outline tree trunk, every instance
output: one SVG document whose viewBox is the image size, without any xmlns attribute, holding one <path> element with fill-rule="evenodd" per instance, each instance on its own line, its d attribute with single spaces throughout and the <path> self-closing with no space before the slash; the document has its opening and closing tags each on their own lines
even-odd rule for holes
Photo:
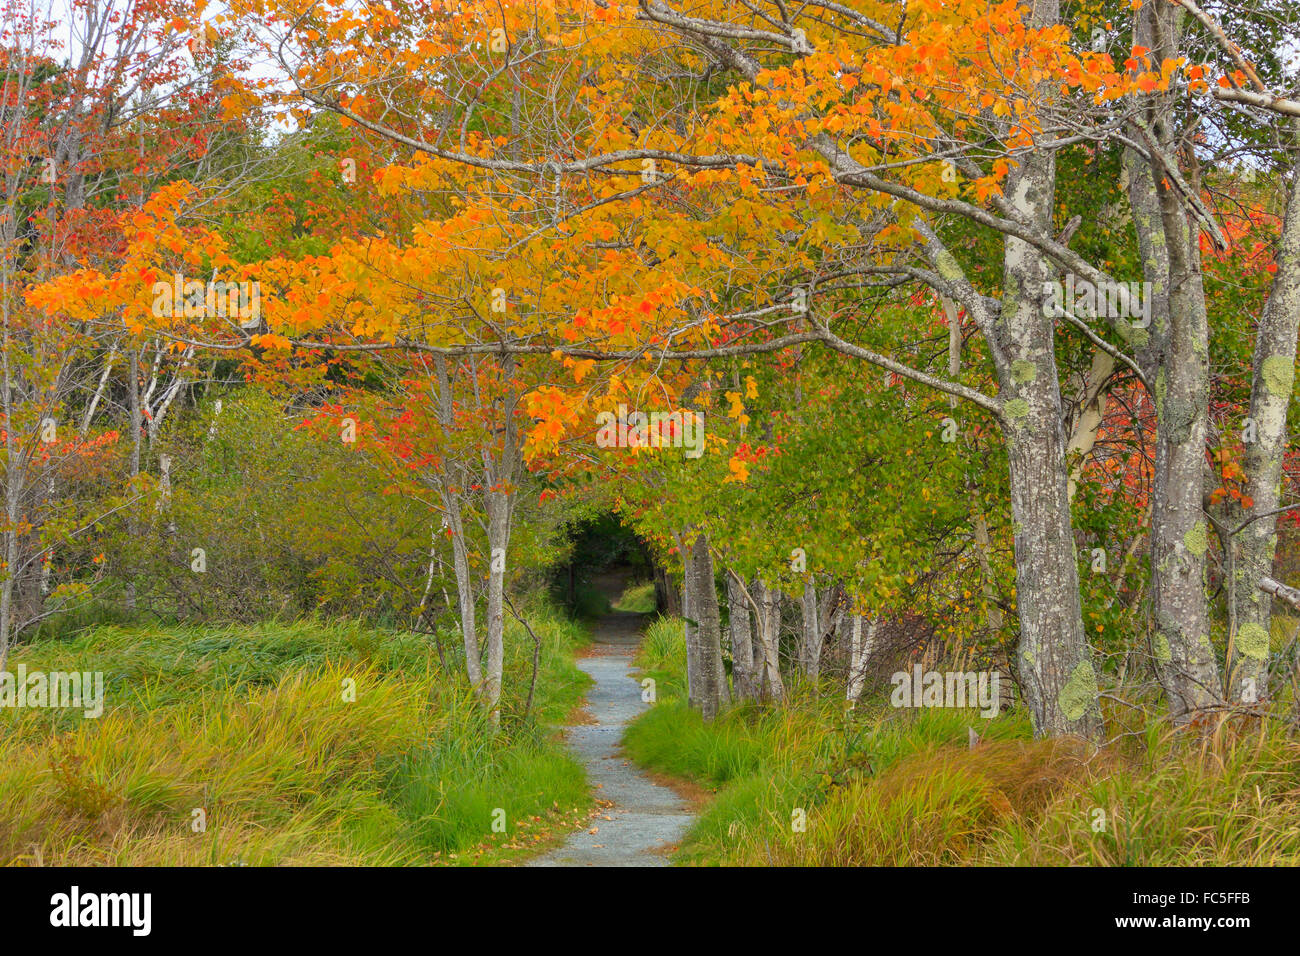
<svg viewBox="0 0 1300 956">
<path fill-rule="evenodd" d="M 1205 585 L 1208 526 L 1202 510 L 1205 448 L 1208 418 L 1208 332 L 1200 265 L 1199 232 L 1163 168 L 1156 169 L 1150 160 L 1129 149 L 1124 157 L 1129 169 L 1129 194 L 1145 278 L 1152 295 L 1150 327 L 1129 333 L 1145 376 L 1155 390 L 1157 429 L 1151 508 L 1151 580 L 1153 612 L 1152 650 L 1158 675 L 1175 722 L 1184 723 L 1197 711 L 1221 701 L 1217 666 L 1209 638 L 1209 616 Z M 1170 5 L 1146 5 L 1137 16 L 1134 41 L 1160 54 L 1176 49 L 1182 11 Z M 1151 100 L 1143 118 L 1149 134 L 1168 155 L 1177 154 L 1176 132 L 1170 122 L 1171 101 L 1166 96 Z M 1146 133 L 1135 125 L 1132 132 L 1140 140 Z"/>
<path fill-rule="evenodd" d="M 756 667 L 759 672 L 757 676 L 764 698 L 774 701 L 782 701 L 785 696 L 785 687 L 780 673 L 779 650 L 780 626 L 780 593 L 768 588 L 761 580 L 756 580 L 753 590 L 759 610 L 757 625 Z"/>
<path fill-rule="evenodd" d="M 502 430 L 499 456 L 494 457 L 490 448 L 481 450 L 483 463 L 485 506 L 488 519 L 489 567 L 487 598 L 486 670 L 484 676 L 484 697 L 492 727 L 499 727 L 504 657 L 504 596 L 507 560 L 514 506 L 514 477 L 522 466 L 522 452 L 515 417 L 518 401 L 512 381 L 516 360 L 509 353 L 500 359 L 501 386 L 504 393 L 501 400 Z"/>
<path fill-rule="evenodd" d="M 654 565 L 654 574 L 656 594 L 656 603 L 659 610 L 669 617 L 681 617 L 685 613 L 681 601 L 681 593 L 673 584 L 667 570 L 656 561 Z"/>
<path fill-rule="evenodd" d="M 1300 162 L 1296 164 L 1285 217 L 1273 285 L 1259 324 L 1254 357 L 1249 416 L 1256 432 L 1254 442 L 1246 441 L 1243 463 L 1251 505 L 1241 511 L 1242 523 L 1250 521 L 1237 536 L 1232 601 L 1236 628 L 1230 633 L 1227 682 L 1232 700 L 1251 704 L 1267 693 L 1271 619 L 1271 596 L 1259 587 L 1264 578 L 1271 576 L 1276 547 L 1276 511 L 1280 506 L 1283 458 L 1287 448 L 1287 412 L 1294 386 L 1294 369 L 1300 313 Z"/>
<path fill-rule="evenodd" d="M 482 657 L 477 631 L 475 590 L 468 559 L 468 543 L 465 533 L 461 503 L 461 490 L 468 483 L 448 469 L 437 476 L 437 486 L 445 513 L 445 526 L 451 538 L 460 626 L 468 680 L 476 695 L 482 696 L 484 689 Z M 437 416 L 443 429 L 451 430 L 454 420 L 454 398 L 452 384 L 445 357 L 438 355 L 434 361 L 437 408 Z"/>
<path fill-rule="evenodd" d="M 715 586 L 713 561 L 706 534 L 698 532 L 687 557 L 686 572 L 688 600 L 686 630 L 688 697 L 690 706 L 700 711 L 705 720 L 712 720 L 729 700 L 722 661 L 720 637 L 720 616 Z"/>
<path fill-rule="evenodd" d="M 850 613 L 850 648 L 846 698 L 852 708 L 860 698 L 866 681 L 868 664 L 873 649 L 879 620 L 875 618 L 864 624 L 863 616 L 856 613 Z"/>
<path fill-rule="evenodd" d="M 491 490 L 487 495 L 486 508 L 488 516 L 489 565 L 486 616 L 486 662 L 482 697 L 488 709 L 490 722 L 499 727 L 504 655 L 504 589 L 506 562 L 510 532 L 510 505 L 508 493 Z"/>
<path fill-rule="evenodd" d="M 1205 455 L 1208 420 L 1208 327 L 1200 267 L 1199 230 L 1193 227 L 1179 199 L 1168 186 L 1157 186 L 1170 253 L 1169 345 L 1156 379 L 1157 439 L 1152 512 L 1152 589 L 1154 618 L 1154 655 L 1175 722 L 1188 720 L 1198 711 L 1218 704 L 1222 700 L 1216 659 L 1210 641 L 1210 625 L 1206 584 L 1208 525 L 1203 510 Z"/>
<path fill-rule="evenodd" d="M 826 639 L 835 633 L 844 612 L 843 601 L 843 589 L 839 584 L 831 583 L 822 590 L 818 600 L 818 616 L 823 653 Z"/>
<path fill-rule="evenodd" d="M 817 591 L 811 576 L 804 583 L 801 605 L 802 614 L 801 665 L 806 676 L 815 682 L 819 674 L 822 640 Z"/>
<path fill-rule="evenodd" d="M 729 635 L 733 665 L 733 677 L 737 699 L 751 700 L 759 698 L 759 689 L 755 680 L 754 641 L 752 631 L 749 598 L 741 581 L 734 573 L 727 573 L 727 597 L 729 609 Z"/>
<path fill-rule="evenodd" d="M 139 384 L 138 353 L 133 347 L 127 351 L 127 369 L 129 409 L 132 437 L 130 464 L 130 477 L 132 481 L 140 475 L 143 420 L 141 409 Z M 124 600 L 126 612 L 133 613 L 136 608 L 136 588 L 134 580 L 127 580 L 124 590 Z M 138 525 L 133 515 L 128 522 L 128 533 L 133 540 L 138 535 Z"/>
<path fill-rule="evenodd" d="M 1042 307 L 1042 290 L 1055 276 L 1043 256 L 1021 241 L 1007 237 L 1004 258 L 1005 268 L 1001 338 L 1007 368 L 999 369 L 1004 427 L 1008 452 L 1020 629 L 1019 656 L 1024 677 L 1026 700 L 1036 736 L 1072 735 L 1098 741 L 1103 733 L 1096 674 L 1082 622 L 1078 575 L 1069 503 L 1061 402 L 1054 348 L 1054 320 Z M 1027 157 L 1010 187 L 1011 202 L 1024 217 L 1045 231 L 1050 228 L 1055 177 L 1054 160 L 1049 153 Z"/>
<path fill-rule="evenodd" d="M 476 694 L 482 693 L 483 681 L 481 651 L 477 634 L 474 584 L 469 567 L 467 543 L 465 537 L 459 496 L 444 485 L 442 495 L 453 552 L 453 569 L 455 574 L 462 643 L 466 661 L 466 671 L 469 682 Z"/>
<path fill-rule="evenodd" d="M 13 425 L 4 429 L 5 459 L 5 527 L 3 531 L 4 563 L 3 576 L 0 580 L 0 672 L 5 669 L 14 636 L 14 595 L 16 576 L 14 569 L 18 568 L 18 524 L 23 486 L 24 455 Z M 0 382 L 5 420 L 9 423 L 15 422 L 15 393 L 14 371 L 11 361 L 10 273 L 6 265 L 0 267 L 5 269 L 0 294 L 3 298 L 4 340 L 2 344 L 3 378 Z"/>
</svg>

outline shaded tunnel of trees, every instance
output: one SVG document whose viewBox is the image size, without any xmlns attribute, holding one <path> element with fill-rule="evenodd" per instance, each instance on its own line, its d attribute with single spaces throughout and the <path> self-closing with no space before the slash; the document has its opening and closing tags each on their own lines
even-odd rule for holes
<svg viewBox="0 0 1300 956">
<path fill-rule="evenodd" d="M 623 572 L 631 584 L 653 580 L 655 587 L 656 608 L 661 612 L 673 614 L 680 613 L 680 594 L 672 585 L 663 566 L 657 562 L 647 544 L 612 512 L 604 512 L 575 523 L 570 530 L 572 545 L 569 560 L 553 569 L 549 589 L 553 598 L 577 616 L 589 616 L 597 612 L 602 602 L 593 582 L 597 576 L 610 572 Z"/>
</svg>

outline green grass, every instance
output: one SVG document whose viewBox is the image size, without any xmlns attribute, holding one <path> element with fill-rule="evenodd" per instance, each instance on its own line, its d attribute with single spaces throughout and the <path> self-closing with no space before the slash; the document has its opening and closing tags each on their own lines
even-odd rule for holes
<svg viewBox="0 0 1300 956">
<path fill-rule="evenodd" d="M 632 585 L 625 589 L 613 606 L 615 610 L 626 612 L 641 613 L 652 613 L 657 609 L 654 582 L 645 582 Z"/>
<path fill-rule="evenodd" d="M 1157 721 L 1131 726 L 1132 734 L 1109 751 L 1093 755 L 1068 742 L 1034 741 L 1023 711 L 985 720 L 971 710 L 894 710 L 885 700 L 865 701 L 849 713 L 831 688 L 803 688 L 783 708 L 735 707 L 707 725 L 683 701 L 684 644 L 679 620 L 654 624 L 637 662 L 658 681 L 659 703 L 630 726 L 624 747 L 638 765 L 692 781 L 716 792 L 682 846 L 680 863 L 750 865 L 1295 865 L 1300 862 L 1300 741 L 1277 722 L 1243 728 L 1224 725 L 1203 738 L 1174 733 Z M 968 726 L 983 738 L 974 750 L 967 748 Z"/>
<path fill-rule="evenodd" d="M 1273 653 L 1282 653 L 1300 638 L 1300 617 L 1279 613 L 1272 614 L 1270 625 L 1271 649 Z"/>
<path fill-rule="evenodd" d="M 97 627 L 71 640 L 43 641 L 16 651 L 8 669 L 103 671 L 107 711 L 96 720 L 62 709 L 0 709 L 0 863 L 152 865 L 241 864 L 402 864 L 509 861 L 565 830 L 590 804 L 584 774 L 549 731 L 580 701 L 589 679 L 573 665 L 573 651 L 587 638 L 581 628 L 546 607 L 524 611 L 544 645 L 532 720 L 522 716 L 531 664 L 531 639 L 512 622 L 507 635 L 508 658 L 501 730 L 493 734 L 452 656 L 444 667 L 426 638 L 347 622 L 310 620 L 228 628 Z M 504 811 L 505 833 L 491 830 L 497 810 Z M 204 812 L 206 828 L 196 833 L 196 810 Z"/>
<path fill-rule="evenodd" d="M 684 696 L 686 661 L 684 625 L 680 619 L 661 617 L 651 622 L 647 627 L 636 658 L 636 665 L 661 682 L 674 685 L 679 693 Z"/>
</svg>

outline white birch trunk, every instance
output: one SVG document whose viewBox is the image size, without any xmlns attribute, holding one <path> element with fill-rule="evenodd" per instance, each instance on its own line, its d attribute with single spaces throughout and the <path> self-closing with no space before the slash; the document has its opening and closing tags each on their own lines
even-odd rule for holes
<svg viewBox="0 0 1300 956">
<path fill-rule="evenodd" d="M 785 688 L 780 671 L 779 648 L 780 626 L 780 594 L 769 588 L 760 580 L 755 583 L 755 595 L 760 612 L 757 623 L 759 659 L 756 664 L 760 671 L 759 676 L 765 699 L 781 702 L 785 696 Z"/>
<path fill-rule="evenodd" d="M 879 620 L 874 618 L 864 624 L 863 616 L 856 613 L 850 613 L 850 647 L 846 699 L 851 707 L 855 706 L 861 696 L 867 677 L 869 661 L 873 650 Z"/>
</svg>

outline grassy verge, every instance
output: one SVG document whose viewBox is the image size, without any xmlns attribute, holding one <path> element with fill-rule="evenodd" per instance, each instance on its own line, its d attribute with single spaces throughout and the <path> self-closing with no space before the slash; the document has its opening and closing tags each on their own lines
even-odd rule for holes
<svg viewBox="0 0 1300 956">
<path fill-rule="evenodd" d="M 657 681 L 659 703 L 630 726 L 624 744 L 636 763 L 716 790 L 678 856 L 681 863 L 753 865 L 1292 865 L 1300 863 L 1300 742 L 1274 726 L 1216 733 L 1193 743 L 1156 722 L 1138 728 L 1111 752 L 1090 756 L 1068 743 L 1034 740 L 1024 715 L 1014 713 L 990 720 L 957 710 L 893 710 L 886 701 L 865 702 L 849 715 L 831 694 L 800 693 L 783 708 L 738 707 L 707 725 L 683 703 L 684 649 L 679 621 L 659 621 L 648 634 L 638 663 Z M 967 747 L 968 727 L 975 727 L 984 739 L 972 750 Z"/>
<path fill-rule="evenodd" d="M 492 734 L 450 649 L 445 667 L 426 638 L 347 622 L 305 621 L 223 629 L 96 627 L 71 640 L 38 642 L 13 654 L 8 670 L 103 672 L 105 713 L 95 720 L 70 709 L 0 709 L 0 864 L 192 865 L 197 864 L 392 864 L 504 862 L 550 844 L 586 813 L 589 801 L 584 773 L 549 731 L 580 701 L 589 679 L 573 665 L 574 650 L 587 639 L 582 629 L 548 608 L 525 612 L 544 645 L 532 719 L 523 719 L 533 642 L 511 622 L 502 728 Z"/>
<path fill-rule="evenodd" d="M 614 604 L 613 609 L 618 611 L 636 613 L 653 613 L 656 609 L 655 587 L 653 582 L 645 582 L 628 586 Z"/>
</svg>

